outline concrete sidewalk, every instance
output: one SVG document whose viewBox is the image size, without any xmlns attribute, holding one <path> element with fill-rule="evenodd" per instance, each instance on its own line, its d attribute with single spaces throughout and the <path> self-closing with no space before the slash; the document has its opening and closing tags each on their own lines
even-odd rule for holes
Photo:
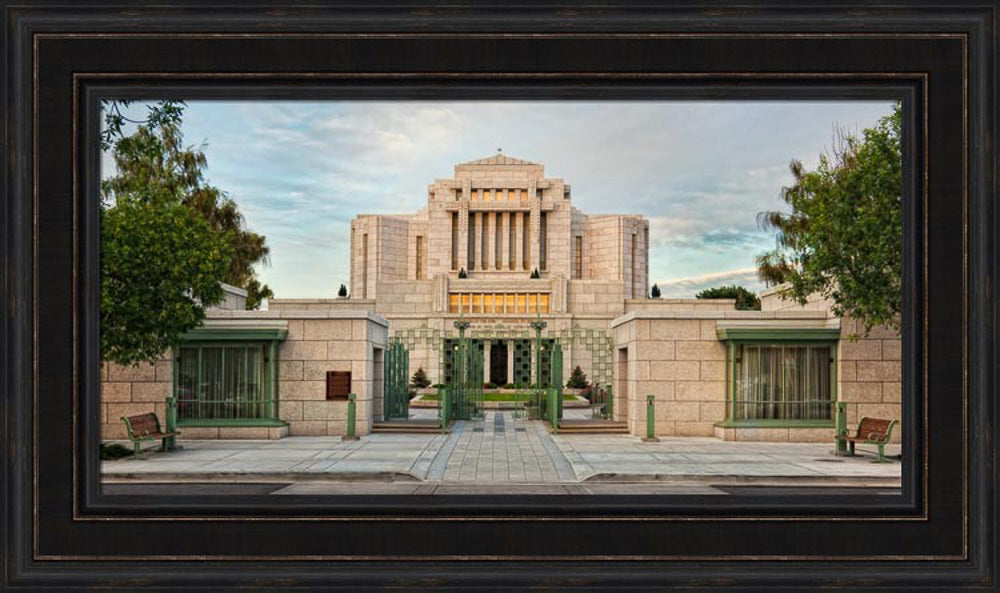
<svg viewBox="0 0 1000 593">
<path fill-rule="evenodd" d="M 355 481 L 412 483 L 476 489 L 478 485 L 519 484 L 524 486 L 669 481 L 678 484 L 801 484 L 899 487 L 902 463 L 871 464 L 872 455 L 844 458 L 831 455 L 833 444 L 765 443 L 728 442 L 710 438 L 687 437 L 663 438 L 659 443 L 646 443 L 629 435 L 550 435 L 543 423 L 516 418 L 510 412 L 488 411 L 482 421 L 457 421 L 449 434 L 372 434 L 355 441 L 341 441 L 339 437 L 291 437 L 274 441 L 181 440 L 183 451 L 146 453 L 147 460 L 123 459 L 101 463 L 104 481 L 182 481 L 347 482 Z M 890 447 L 886 454 L 898 454 L 898 447 Z"/>
</svg>

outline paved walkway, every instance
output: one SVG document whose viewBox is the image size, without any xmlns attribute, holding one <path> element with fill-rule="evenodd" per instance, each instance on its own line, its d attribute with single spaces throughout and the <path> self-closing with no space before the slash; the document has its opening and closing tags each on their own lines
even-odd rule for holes
<svg viewBox="0 0 1000 593">
<path fill-rule="evenodd" d="M 846 484 L 891 487 L 899 483 L 901 463 L 872 464 L 870 455 L 841 459 L 830 454 L 832 443 L 743 443 L 696 437 L 664 438 L 658 443 L 645 443 L 629 435 L 550 435 L 543 423 L 514 417 L 511 412 L 487 411 L 482 421 L 457 421 L 449 434 L 373 434 L 354 441 L 341 441 L 339 437 L 291 437 L 274 441 L 227 440 L 181 441 L 184 450 L 172 452 L 149 452 L 145 460 L 126 459 L 102 462 L 102 471 L 106 480 L 185 481 L 355 482 L 359 480 L 398 484 L 393 487 L 408 488 L 403 482 L 413 482 L 413 489 L 471 492 L 499 484 L 554 487 L 586 484 L 587 489 L 599 483 L 670 481 L 679 487 L 704 488 L 704 484 L 786 483 Z M 887 454 L 898 454 L 898 447 L 890 447 Z M 295 488 L 321 488 L 296 483 Z"/>
</svg>

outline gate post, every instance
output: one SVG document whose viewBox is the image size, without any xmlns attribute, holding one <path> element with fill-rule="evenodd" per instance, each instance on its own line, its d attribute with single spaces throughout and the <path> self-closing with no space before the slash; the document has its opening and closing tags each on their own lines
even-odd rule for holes
<svg viewBox="0 0 1000 593">
<path fill-rule="evenodd" d="M 553 433 L 557 433 L 558 431 L 559 410 L 558 399 L 560 396 L 558 389 L 551 387 L 547 389 L 548 400 L 547 411 L 548 419 Z"/>
<path fill-rule="evenodd" d="M 646 396 L 647 398 L 646 415 L 646 437 L 641 440 L 644 442 L 659 442 L 659 439 L 655 435 L 655 396 L 651 394 Z"/>
<path fill-rule="evenodd" d="M 442 431 L 447 431 L 450 421 L 450 414 L 451 400 L 448 386 L 443 386 L 438 390 L 439 398 L 439 415 Z"/>
</svg>

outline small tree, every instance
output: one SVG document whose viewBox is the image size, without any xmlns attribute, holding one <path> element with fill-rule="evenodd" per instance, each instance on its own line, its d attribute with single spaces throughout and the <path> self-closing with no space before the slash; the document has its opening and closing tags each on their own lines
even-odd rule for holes
<svg viewBox="0 0 1000 593">
<path fill-rule="evenodd" d="M 459 269 L 458 278 L 463 279 L 467 278 L 468 277 L 467 273 L 464 268 Z"/>
<path fill-rule="evenodd" d="M 578 364 L 573 370 L 569 379 L 566 385 L 568 388 L 579 389 L 585 389 L 590 386 L 586 375 Z"/>
<path fill-rule="evenodd" d="M 347 288 L 345 284 L 341 284 L 338 291 L 338 297 L 344 298 L 348 296 L 348 292 Z"/>
<path fill-rule="evenodd" d="M 661 298 L 661 291 L 658 286 L 658 285 L 654 283 L 651 290 L 651 297 L 655 299 Z"/>
<path fill-rule="evenodd" d="M 429 386 L 430 382 L 424 370 L 420 366 L 411 378 L 411 383 L 414 387 L 419 388 L 425 388 Z"/>
<path fill-rule="evenodd" d="M 540 278 L 540 274 L 538 268 L 536 268 L 531 272 L 530 277 L 532 279 L 538 279 Z"/>
</svg>

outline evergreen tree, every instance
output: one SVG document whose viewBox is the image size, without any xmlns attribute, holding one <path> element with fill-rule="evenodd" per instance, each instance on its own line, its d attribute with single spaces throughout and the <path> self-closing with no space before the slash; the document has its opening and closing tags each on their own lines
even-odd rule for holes
<svg viewBox="0 0 1000 593">
<path fill-rule="evenodd" d="M 429 386 L 430 382 L 424 370 L 420 366 L 411 378 L 411 383 L 414 387 L 419 388 L 425 388 Z"/>
<path fill-rule="evenodd" d="M 348 296 L 348 292 L 347 288 L 345 284 L 341 284 L 338 291 L 338 297 L 346 297 Z"/>
<path fill-rule="evenodd" d="M 655 299 L 660 298 L 661 298 L 661 292 L 657 284 L 654 283 L 651 290 L 651 297 Z"/>
<path fill-rule="evenodd" d="M 578 364 L 572 372 L 570 377 L 566 385 L 568 388 L 579 389 L 584 389 L 588 387 L 589 383 L 586 375 Z"/>
</svg>

